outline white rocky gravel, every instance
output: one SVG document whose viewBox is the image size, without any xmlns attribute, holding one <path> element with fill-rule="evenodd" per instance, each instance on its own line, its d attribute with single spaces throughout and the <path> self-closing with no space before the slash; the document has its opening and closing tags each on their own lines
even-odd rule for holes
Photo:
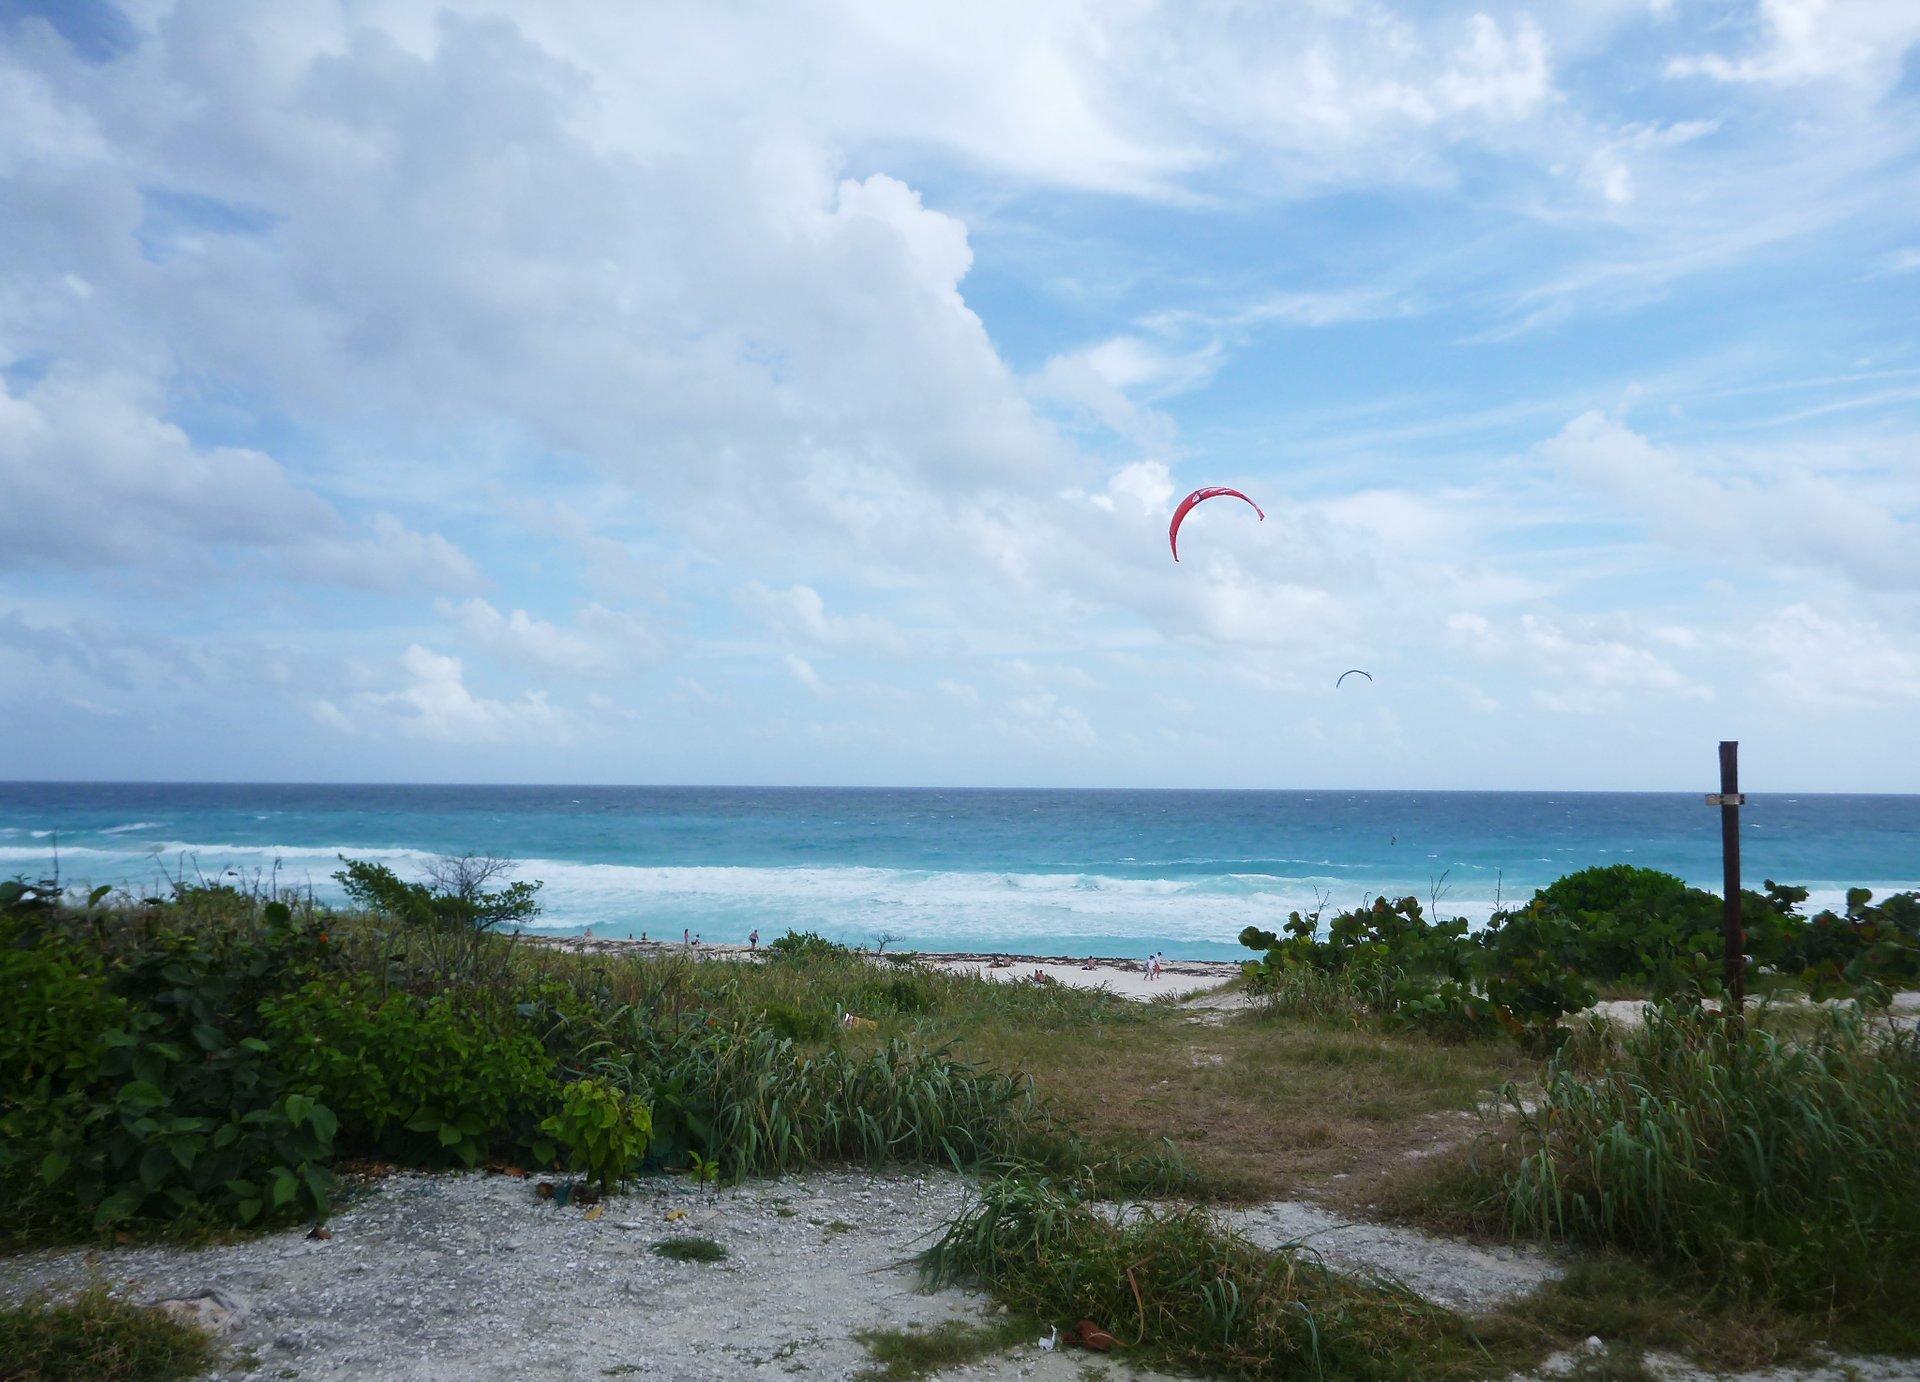
<svg viewBox="0 0 1920 1382">
<path fill-rule="evenodd" d="M 519 1382 L 523 1379 L 807 1377 L 853 1379 L 870 1363 L 857 1332 L 991 1321 L 997 1308 L 978 1291 L 919 1292 L 911 1259 L 967 1200 L 969 1181 L 949 1173 L 816 1172 L 708 1192 L 681 1181 L 652 1181 L 607 1202 L 596 1219 L 538 1198 L 532 1181 L 504 1176 L 401 1173 L 376 1182 L 338 1208 L 324 1241 L 294 1229 L 209 1248 L 49 1249 L 0 1259 L 0 1300 L 14 1301 L 39 1288 L 71 1289 L 97 1277 L 132 1302 L 209 1297 L 208 1318 L 226 1319 L 231 1360 L 218 1382 L 279 1378 L 324 1382 Z M 1336 1268 L 1390 1274 L 1433 1300 L 1471 1313 L 1530 1290 L 1555 1273 L 1552 1260 L 1531 1252 L 1472 1247 L 1389 1226 L 1352 1223 L 1314 1205 L 1291 1202 L 1226 1213 L 1222 1219 L 1264 1247 L 1303 1243 Z M 978 1363 L 937 1373 L 944 1382 L 1087 1382 L 1096 1377 L 1173 1382 L 1167 1374 L 1132 1368 L 1124 1358 L 1026 1344 Z M 1744 1382 L 1779 1382 L 1792 1377 L 1917 1382 L 1920 1366 L 1905 1360 L 1848 1359 L 1826 1367 L 1751 1373 Z M 653 1254 L 654 1244 L 672 1236 L 708 1236 L 728 1250 L 722 1263 L 680 1263 Z M 1654 1361 L 1657 1376 L 1690 1382 L 1705 1375 L 1666 1359 Z M 1540 1370 L 1549 1379 L 1573 1366 L 1571 1354 Z"/>
<path fill-rule="evenodd" d="M 144 1303 L 211 1292 L 239 1318 L 227 1338 L 237 1360 L 221 1379 L 298 1378 L 313 1382 L 480 1382 L 611 1377 L 694 1379 L 795 1375 L 816 1379 L 852 1378 L 870 1361 L 855 1332 L 990 1319 L 994 1306 L 976 1291 L 919 1292 L 911 1259 L 966 1198 L 967 1181 L 946 1173 L 871 1175 L 843 1171 L 766 1180 L 708 1193 L 679 1182 L 642 1182 L 636 1192 L 608 1200 L 596 1221 L 537 1197 L 533 1182 L 505 1176 L 398 1174 L 375 1183 L 332 1216 L 326 1241 L 292 1230 L 196 1251 L 165 1247 L 42 1251 L 0 1259 L 0 1299 L 15 1300 L 37 1287 L 77 1286 L 96 1274 L 127 1299 Z M 1091 1363 L 1119 1377 L 1159 1377 L 1081 1352 L 1044 1353 L 1032 1344 L 980 1364 L 941 1373 L 956 1382 L 1019 1378 L 1076 1380 Z M 652 1245 L 672 1236 L 709 1236 L 728 1250 L 722 1263 L 680 1263 L 653 1254 Z"/>
<path fill-rule="evenodd" d="M 1390 1275 L 1426 1299 L 1470 1315 L 1531 1292 L 1562 1273 L 1560 1265 L 1548 1255 L 1519 1248 L 1476 1246 L 1434 1237 L 1406 1228 L 1354 1221 L 1312 1204 L 1294 1201 L 1227 1212 L 1220 1218 L 1254 1245 L 1269 1250 L 1295 1246 L 1318 1256 L 1327 1266 L 1339 1270 Z"/>
</svg>

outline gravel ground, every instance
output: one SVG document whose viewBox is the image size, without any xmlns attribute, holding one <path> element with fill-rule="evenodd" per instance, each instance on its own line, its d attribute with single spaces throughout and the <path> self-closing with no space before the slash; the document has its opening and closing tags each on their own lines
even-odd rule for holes
<svg viewBox="0 0 1920 1382">
<path fill-rule="evenodd" d="M 678 1184 L 651 1184 L 608 1202 L 597 1221 L 538 1198 L 530 1181 L 500 1176 L 404 1174 L 379 1181 L 333 1216 L 324 1242 L 296 1230 L 199 1250 L 154 1247 L 43 1251 L 0 1260 L 0 1298 L 15 1299 L 38 1286 L 77 1285 L 96 1272 L 128 1299 L 147 1302 L 213 1292 L 239 1316 L 228 1339 L 241 1359 L 221 1379 L 299 1378 L 312 1382 L 497 1382 L 604 1377 L 702 1379 L 800 1374 L 819 1379 L 854 1377 L 869 1359 L 855 1331 L 987 1320 L 995 1309 L 984 1296 L 960 1290 L 919 1294 L 909 1260 L 964 1200 L 967 1183 L 958 1176 L 822 1173 L 758 1182 L 709 1194 Z M 960 1382 L 1031 1377 L 1043 1382 L 1081 1379 L 1093 1355 L 1029 1347 L 940 1376 Z M 672 1236 L 709 1236 L 728 1250 L 723 1263 L 679 1263 L 652 1254 L 651 1246 Z M 1116 1379 L 1160 1377 L 1099 1359 Z"/>
<path fill-rule="evenodd" d="M 370 1185 L 333 1215 L 325 1241 L 292 1230 L 207 1249 L 48 1250 L 0 1259 L 0 1300 L 13 1301 L 40 1287 L 75 1287 L 96 1276 L 128 1299 L 145 1303 L 212 1294 L 215 1318 L 228 1311 L 233 1363 L 217 1379 L 305 1379 L 309 1382 L 482 1382 L 613 1377 L 702 1380 L 794 1374 L 820 1379 L 856 1378 L 869 1360 L 856 1332 L 992 1320 L 997 1307 L 975 1291 L 918 1292 L 910 1259 L 965 1201 L 969 1182 L 946 1172 L 884 1176 L 840 1171 L 767 1180 L 709 1193 L 680 1182 L 652 1182 L 607 1203 L 596 1219 L 538 1198 L 532 1181 L 503 1176 L 398 1174 Z M 1532 1289 L 1556 1271 L 1550 1259 L 1532 1252 L 1477 1248 L 1391 1227 L 1350 1222 L 1310 1204 L 1284 1203 L 1235 1212 L 1225 1219 L 1263 1247 L 1302 1242 L 1335 1267 L 1392 1274 L 1435 1301 L 1471 1312 Z M 1026 1344 L 979 1363 L 938 1373 L 947 1382 L 1174 1381 L 1116 1358 Z M 1825 1368 L 1752 1373 L 1737 1382 L 1781 1382 L 1796 1377 L 1867 1382 L 1920 1382 L 1920 1363 L 1852 1358 Z M 728 1251 L 718 1264 L 678 1263 L 653 1254 L 653 1245 L 675 1235 L 709 1237 Z M 1657 1376 L 1683 1382 L 1705 1377 L 1676 1360 L 1653 1359 Z M 1577 1353 L 1552 1360 L 1538 1376 L 1561 1376 L 1581 1360 Z"/>
<path fill-rule="evenodd" d="M 1510 1298 L 1526 1295 L 1560 1274 L 1560 1267 L 1545 1254 L 1507 1247 L 1485 1248 L 1439 1239 L 1408 1229 L 1350 1220 L 1305 1202 L 1284 1202 L 1228 1213 L 1222 1218 L 1257 1246 L 1268 1249 L 1297 1245 L 1317 1254 L 1330 1268 L 1389 1274 L 1429 1300 L 1467 1314 L 1477 1313 Z"/>
</svg>

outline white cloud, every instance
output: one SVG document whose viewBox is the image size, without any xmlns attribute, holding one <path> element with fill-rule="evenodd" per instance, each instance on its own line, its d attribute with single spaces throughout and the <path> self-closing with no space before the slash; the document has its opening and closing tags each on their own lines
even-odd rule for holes
<svg viewBox="0 0 1920 1382">
<path fill-rule="evenodd" d="M 1857 611 L 1821 608 L 1809 602 L 1796 602 L 1757 619 L 1740 643 L 1774 700 L 1788 707 L 1821 711 L 1871 709 L 1920 703 L 1920 635 Z"/>
<path fill-rule="evenodd" d="M 1920 11 L 1908 0 L 1760 0 L 1759 13 L 1764 37 L 1749 54 L 1733 58 L 1715 52 L 1674 58 L 1668 70 L 1676 76 L 1699 75 L 1730 82 L 1752 82 L 1784 85 L 1828 80 L 1850 84 L 1869 97 L 1878 95 L 1898 82 L 1905 54 L 1920 38 Z"/>
<path fill-rule="evenodd" d="M 1615 501 L 1631 516 L 1645 520 L 1655 535 L 1708 565 L 1824 568 L 1872 590 L 1920 590 L 1920 480 L 1894 460 L 1889 473 L 1879 474 L 1873 453 L 1852 456 L 1784 444 L 1769 453 L 1723 449 L 1720 454 L 1660 447 L 1604 413 L 1590 412 L 1573 419 L 1560 434 L 1539 448 L 1539 455 L 1572 482 Z"/>
<path fill-rule="evenodd" d="M 773 591 L 754 581 L 744 591 L 743 600 L 783 636 L 822 650 L 840 653 L 904 656 L 909 650 L 909 640 L 887 620 L 871 614 L 840 616 L 828 614 L 822 596 L 810 586 L 796 585 L 784 591 Z"/>
<path fill-rule="evenodd" d="M 415 533 L 389 514 L 374 514 L 366 532 L 356 532 L 330 503 L 298 485 L 272 457 L 251 448 L 197 446 L 181 428 L 155 415 L 148 382 L 126 375 L 82 379 L 59 373 L 20 395 L 0 384 L 0 566 L 94 568 L 126 565 L 194 570 L 220 549 L 271 553 L 295 579 L 381 590 L 467 590 L 482 582 L 468 556 L 438 535 Z"/>
<path fill-rule="evenodd" d="M 1648 700 L 1712 700 L 1713 690 L 1640 644 L 1646 636 L 1624 618 L 1579 618 L 1532 613 L 1496 620 L 1472 611 L 1459 611 L 1447 618 L 1445 628 L 1454 648 L 1475 660 L 1510 667 L 1533 684 L 1534 703 L 1551 712 L 1584 714 L 1599 713 Z"/>
<path fill-rule="evenodd" d="M 474 597 L 456 606 L 443 601 L 439 606 L 442 613 L 454 618 L 468 638 L 494 656 L 547 673 L 584 678 L 602 678 L 657 662 L 662 654 L 660 641 L 644 619 L 591 602 L 579 608 L 574 629 L 569 630 L 536 618 L 521 608 L 504 615 L 485 599 Z"/>
<path fill-rule="evenodd" d="M 415 738 L 462 743 L 553 742 L 570 737 L 564 715 L 549 703 L 546 691 L 527 691 L 511 702 L 474 695 L 466 685 L 461 661 L 416 644 L 409 647 L 399 661 L 405 685 L 393 691 L 367 691 L 354 694 L 351 704 L 358 717 L 353 723 L 368 723 Z"/>
<path fill-rule="evenodd" d="M 1078 708 L 1064 702 L 1053 692 L 1037 692 L 1008 700 L 1003 707 L 1003 713 L 995 722 L 1000 732 L 1007 737 L 1051 749 L 1058 749 L 1064 745 L 1090 747 L 1098 743 L 1099 737 L 1085 714 Z"/>
<path fill-rule="evenodd" d="M 834 694 L 833 688 L 826 684 L 808 660 L 795 654 L 786 654 L 783 660 L 789 672 L 798 683 L 814 695 L 824 698 L 831 698 Z"/>
</svg>

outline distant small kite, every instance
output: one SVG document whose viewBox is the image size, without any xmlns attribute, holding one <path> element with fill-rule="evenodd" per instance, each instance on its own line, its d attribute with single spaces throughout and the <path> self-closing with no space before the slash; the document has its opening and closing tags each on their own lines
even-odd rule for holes
<svg viewBox="0 0 1920 1382">
<path fill-rule="evenodd" d="M 1356 668 L 1345 671 L 1336 680 L 1336 689 L 1340 686 L 1348 676 L 1357 674 L 1367 678 L 1370 683 L 1374 680 L 1369 672 Z"/>
<path fill-rule="evenodd" d="M 1187 514 L 1198 504 L 1210 498 L 1228 496 L 1240 499 L 1254 508 L 1260 519 L 1264 522 L 1264 513 L 1256 503 L 1240 491 L 1229 487 L 1207 487 L 1195 491 L 1179 504 L 1172 517 L 1169 530 L 1169 539 L 1174 561 L 1179 562 L 1177 543 L 1179 529 Z"/>
</svg>

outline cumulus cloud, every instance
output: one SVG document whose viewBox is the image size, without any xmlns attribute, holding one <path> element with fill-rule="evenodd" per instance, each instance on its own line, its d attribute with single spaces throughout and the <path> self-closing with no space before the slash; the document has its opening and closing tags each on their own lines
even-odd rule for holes
<svg viewBox="0 0 1920 1382">
<path fill-rule="evenodd" d="M 1893 591 L 1920 590 L 1920 486 L 1898 461 L 1883 474 L 1872 451 L 1836 454 L 1830 449 L 1783 445 L 1769 452 L 1707 452 L 1659 446 L 1605 413 L 1590 412 L 1575 418 L 1538 452 L 1567 479 L 1618 504 L 1625 514 L 1645 522 L 1656 536 L 1709 564 L 1748 562 L 1774 566 L 1815 567 L 1834 572 L 1865 588 Z"/>
<path fill-rule="evenodd" d="M 1714 691 L 1643 645 L 1644 636 L 1623 618 L 1572 618 L 1529 613 L 1498 620 L 1464 610 L 1449 617 L 1445 628 L 1455 647 L 1473 659 L 1505 665 L 1534 683 L 1533 700 L 1545 710 L 1569 713 L 1600 713 L 1642 700 L 1711 700 Z"/>
<path fill-rule="evenodd" d="M 352 717 L 325 701 L 315 702 L 315 714 L 324 723 L 366 725 L 416 738 L 457 743 L 550 742 L 566 738 L 570 731 L 563 714 L 550 704 L 546 691 L 528 690 L 509 702 L 475 695 L 466 685 L 462 661 L 414 644 L 400 657 L 398 669 L 404 684 L 393 690 L 358 692 L 351 698 Z"/>
<path fill-rule="evenodd" d="M 742 595 L 745 603 L 760 614 L 781 636 L 824 651 L 847 654 L 906 655 L 910 643 L 900 630 L 883 618 L 870 614 L 843 616 L 829 614 L 820 593 L 808 585 L 796 585 L 784 591 L 773 591 L 756 581 L 748 585 Z"/>
<path fill-rule="evenodd" d="M 856 682 L 831 658 L 926 657 L 929 706 L 1053 744 L 1124 743 L 1121 697 L 1169 694 L 1043 677 L 993 687 L 1000 667 L 1076 659 L 1165 679 L 1210 707 L 1217 682 L 1325 692 L 1330 672 L 1390 649 L 1410 665 L 1437 651 L 1541 668 L 1541 694 L 1693 697 L 1684 613 L 1590 624 L 1550 608 L 1584 554 L 1500 545 L 1527 518 L 1502 481 L 1541 468 L 1690 551 L 1698 512 L 1729 512 L 1713 550 L 1907 593 L 1915 496 L 1891 462 L 1668 446 L 1595 413 L 1515 462 L 1535 434 L 1434 461 L 1409 435 L 1380 438 L 1310 475 L 1270 456 L 1271 413 L 1206 414 L 1200 394 L 1250 399 L 1246 351 L 1279 326 L 1303 354 L 1293 390 L 1442 347 L 1411 314 L 1444 308 L 1429 285 L 1466 279 L 1477 313 L 1617 302 L 1854 214 L 1847 179 L 1905 158 L 1913 136 L 1876 112 L 1807 100 L 1799 78 L 1699 67 L 1742 88 L 1704 114 L 1597 102 L 1612 77 L 1659 69 L 1661 43 L 1759 64 L 1789 39 L 1810 53 L 1777 69 L 1854 72 L 1841 29 L 1900 50 L 1902 30 L 1826 14 L 1804 32 L 1776 5 L 1747 41 L 1664 23 L 1650 39 L 1628 7 L 1397 6 L 1188 7 L 986 3 L 951 12 L 851 2 L 785 14 L 670 3 L 649 8 L 642 43 L 631 6 L 389 1 L 317 9 L 175 0 L 146 8 L 124 48 L 77 55 L 38 20 L 0 19 L 0 566 L 44 583 L 160 565 L 251 596 L 275 574 L 393 596 L 326 652 L 372 673 L 301 690 L 317 723 L 452 744 L 564 735 L 573 683 L 628 678 L 674 655 L 686 708 L 725 698 L 774 722 L 790 697 L 824 720 L 898 694 Z M 1188 487 L 1238 478 L 1270 513 L 1202 514 L 1180 568 L 1165 558 L 1167 506 Z M 1353 244 L 1323 191 L 1408 212 L 1407 241 Z M 1461 264 L 1507 262 L 1523 225 L 1560 249 L 1497 281 Z M 38 622 L 11 635 L 64 667 L 76 656 Z M 1483 611 L 1491 642 L 1445 626 L 1458 609 Z M 1449 465 L 1501 474 L 1453 490 L 1438 475 Z M 727 665 L 745 619 L 757 676 Z M 555 686 L 553 701 L 491 681 L 505 674 Z M 332 601 L 326 616 L 350 624 L 374 602 Z M 1088 260 L 1051 275 L 1020 253 Z"/>
<path fill-rule="evenodd" d="M 468 590 L 482 583 L 476 567 L 462 551 L 438 535 L 415 533 L 390 514 L 377 513 L 357 532 L 328 501 L 297 484 L 273 457 L 250 448 L 196 445 L 183 429 L 156 416 L 144 381 L 124 376 L 78 379 L 62 372 L 17 395 L 0 383 L 0 566 L 90 568 L 145 565 L 191 570 L 222 549 L 270 553 L 292 578 L 379 590 Z"/>
</svg>

